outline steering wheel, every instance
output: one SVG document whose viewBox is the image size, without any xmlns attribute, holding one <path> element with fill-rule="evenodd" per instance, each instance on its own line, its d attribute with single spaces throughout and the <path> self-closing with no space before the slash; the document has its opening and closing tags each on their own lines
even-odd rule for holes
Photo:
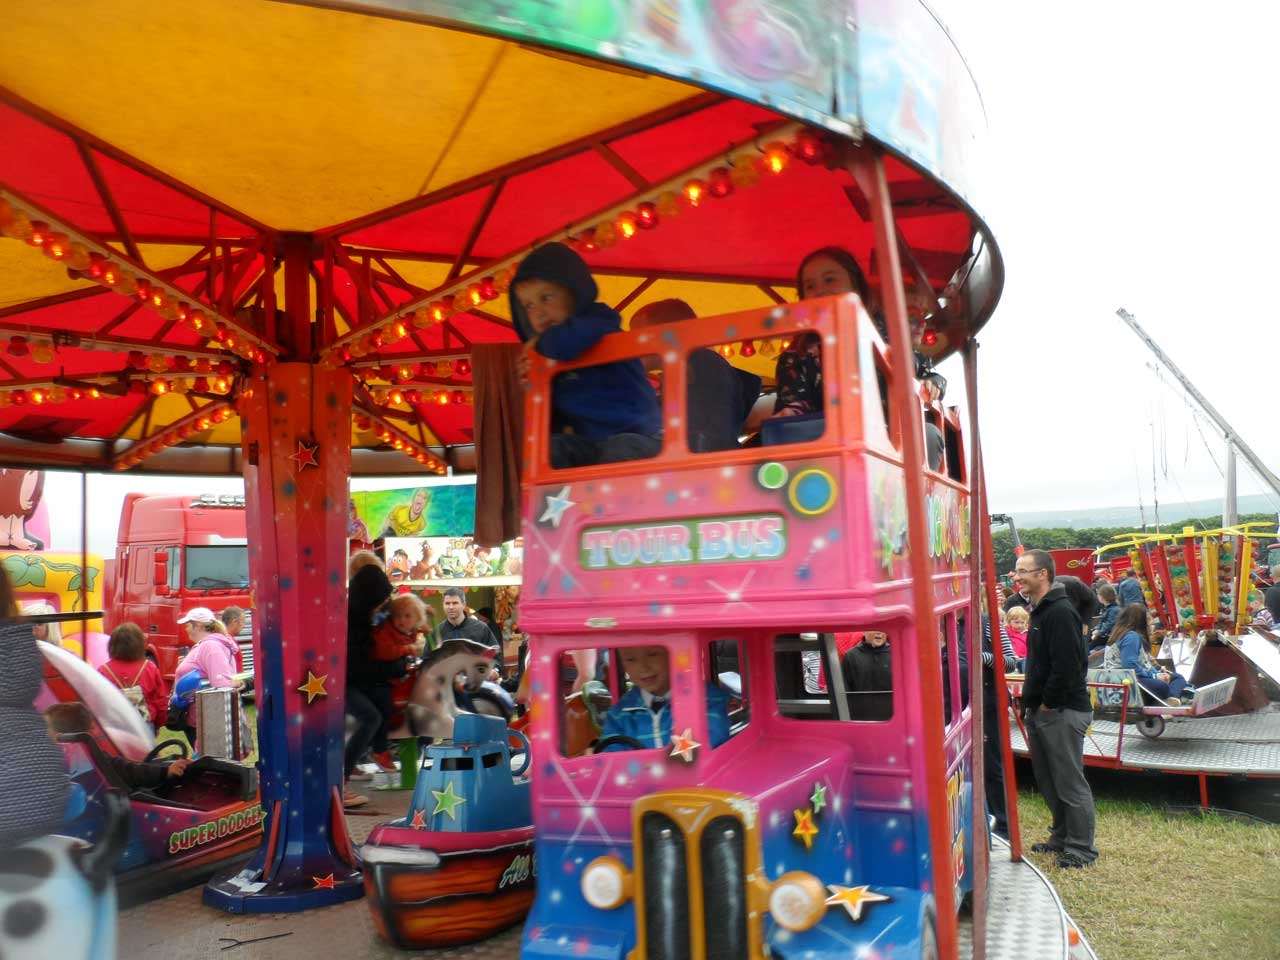
<svg viewBox="0 0 1280 960">
<path fill-rule="evenodd" d="M 518 768 L 512 770 L 512 775 L 518 777 L 523 775 L 529 768 L 532 759 L 530 742 L 523 732 L 508 727 L 507 731 L 508 739 L 515 738 L 520 742 L 521 749 L 513 752 L 518 753 L 523 751 L 523 761 Z"/>
<path fill-rule="evenodd" d="M 187 743 L 182 740 L 165 740 L 156 744 L 147 754 L 144 758 L 143 762 L 150 762 L 156 759 L 166 748 L 173 747 L 178 749 L 182 758 L 189 758 L 189 749 Z"/>
<path fill-rule="evenodd" d="M 613 745 L 622 745 L 634 750 L 650 749 L 649 746 L 632 737 L 625 735 L 615 734 L 600 738 L 595 742 L 594 752 L 598 754 Z"/>
</svg>

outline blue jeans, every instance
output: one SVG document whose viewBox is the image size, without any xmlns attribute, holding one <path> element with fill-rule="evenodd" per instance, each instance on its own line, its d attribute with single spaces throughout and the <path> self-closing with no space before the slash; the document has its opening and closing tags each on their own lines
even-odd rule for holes
<svg viewBox="0 0 1280 960">
<path fill-rule="evenodd" d="M 1183 690 L 1187 684 L 1187 680 L 1179 674 L 1174 673 L 1169 681 L 1162 680 L 1158 677 L 1139 677 L 1139 684 L 1146 690 L 1163 699 L 1167 699 L 1180 697 Z"/>
<path fill-rule="evenodd" d="M 344 777 L 349 778 L 360 758 L 370 746 L 383 721 L 382 715 L 378 708 L 366 694 L 356 686 L 348 685 L 346 692 L 345 713 L 355 721 L 355 728 L 344 749 Z"/>
</svg>

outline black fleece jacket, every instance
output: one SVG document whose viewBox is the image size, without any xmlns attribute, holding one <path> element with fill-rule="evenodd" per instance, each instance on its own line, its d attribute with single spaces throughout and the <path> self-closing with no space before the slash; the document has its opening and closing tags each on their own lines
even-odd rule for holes
<svg viewBox="0 0 1280 960">
<path fill-rule="evenodd" d="M 403 661 L 377 661 L 372 658 L 373 613 L 393 594 L 393 588 L 386 574 L 378 565 L 362 567 L 349 582 L 347 638 L 347 659 L 346 670 L 348 683 L 361 687 L 384 683 L 404 673 Z"/>
<path fill-rule="evenodd" d="M 1042 705 L 1051 709 L 1092 710 L 1086 684 L 1087 646 L 1083 634 L 1082 622 L 1063 585 L 1055 583 L 1040 601 L 1031 608 L 1023 691 L 1023 702 L 1026 710 L 1034 711 Z"/>
</svg>

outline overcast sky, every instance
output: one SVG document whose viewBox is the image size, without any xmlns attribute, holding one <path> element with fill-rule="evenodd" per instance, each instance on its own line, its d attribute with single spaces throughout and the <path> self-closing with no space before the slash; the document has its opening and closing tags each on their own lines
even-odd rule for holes
<svg viewBox="0 0 1280 960">
<path fill-rule="evenodd" d="M 1280 10 L 1272 4 L 1227 0 L 1212 5 L 1123 1 L 1048 4 L 1013 0 L 931 0 L 976 75 L 987 110 L 990 132 L 988 219 L 1006 259 L 1007 282 L 999 308 L 981 339 L 979 391 L 992 509 L 1002 511 L 1120 505 L 1154 501 L 1168 503 L 1222 496 L 1223 441 L 1207 420 L 1198 430 L 1180 391 L 1156 380 L 1152 354 L 1114 314 L 1126 306 L 1273 472 L 1280 473 L 1280 332 L 1276 303 L 1266 290 L 1275 277 L 1280 194 L 1270 182 L 1277 154 L 1275 38 L 1280 31 Z M 1241 462 L 1240 494 L 1266 489 Z M 952 385 L 962 380 L 958 364 L 948 372 Z"/>
</svg>

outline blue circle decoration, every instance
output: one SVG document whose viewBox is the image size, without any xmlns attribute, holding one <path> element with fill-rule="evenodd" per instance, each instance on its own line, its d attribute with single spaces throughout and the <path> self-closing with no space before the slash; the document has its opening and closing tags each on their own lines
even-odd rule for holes
<svg viewBox="0 0 1280 960">
<path fill-rule="evenodd" d="M 797 473 L 791 481 L 788 491 L 788 500 L 793 509 L 804 516 L 818 516 L 828 511 L 836 502 L 838 490 L 834 477 L 826 471 L 816 468 L 807 468 Z"/>
</svg>

